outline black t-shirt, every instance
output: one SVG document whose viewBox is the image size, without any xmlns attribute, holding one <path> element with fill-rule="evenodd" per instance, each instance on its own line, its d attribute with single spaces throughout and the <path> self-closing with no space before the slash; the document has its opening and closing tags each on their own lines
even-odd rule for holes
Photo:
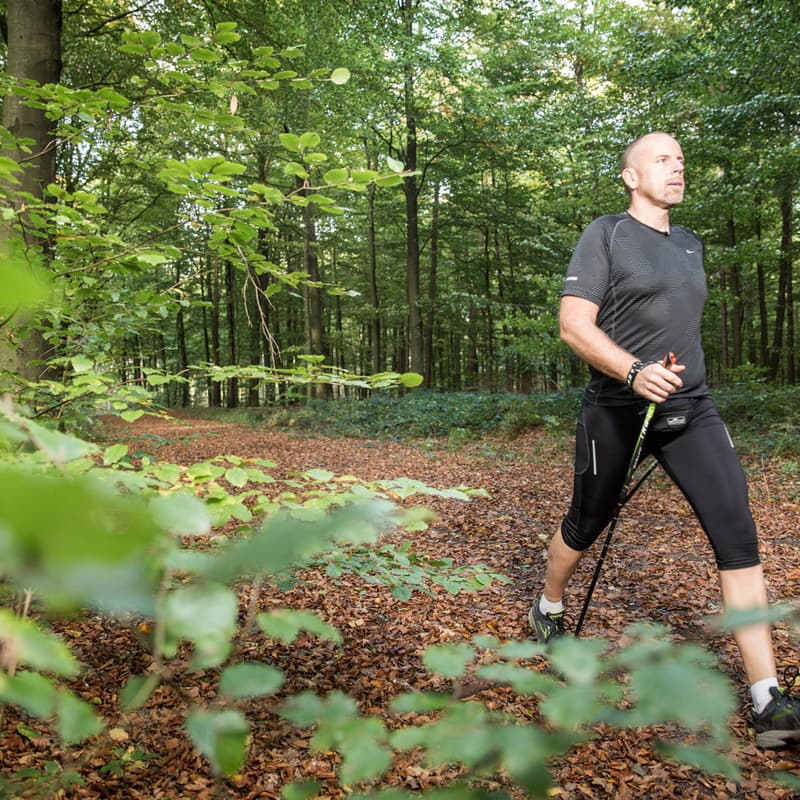
<svg viewBox="0 0 800 800">
<path fill-rule="evenodd" d="M 673 351 L 678 362 L 687 366 L 681 377 L 684 385 L 676 394 L 695 396 L 708 394 L 700 329 L 701 315 L 708 294 L 703 265 L 703 242 L 689 229 L 673 224 L 668 234 L 647 226 L 624 212 L 597 218 L 585 229 L 575 249 L 568 268 L 562 294 L 583 298 L 599 305 L 597 325 L 616 343 L 643 361 L 660 360 Z M 630 404 L 637 401 L 624 384 L 590 367 L 591 378 L 586 390 L 586 401 L 602 405 Z"/>
</svg>

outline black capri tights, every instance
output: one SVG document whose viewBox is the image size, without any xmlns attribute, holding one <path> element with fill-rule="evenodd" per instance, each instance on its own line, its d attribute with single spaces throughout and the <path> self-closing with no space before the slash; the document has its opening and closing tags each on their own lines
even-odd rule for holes
<svg viewBox="0 0 800 800">
<path fill-rule="evenodd" d="M 652 454 L 687 498 L 712 546 L 718 569 L 729 570 L 754 566 L 760 563 L 756 530 L 750 509 L 745 475 L 731 439 L 711 397 L 691 398 L 693 407 L 688 425 L 679 432 L 648 432 L 642 455 Z M 562 536 L 567 546 L 580 551 L 586 550 L 598 537 L 613 515 L 643 419 L 643 406 L 606 407 L 583 404 L 577 422 L 574 487 L 571 505 L 562 523 Z"/>
</svg>

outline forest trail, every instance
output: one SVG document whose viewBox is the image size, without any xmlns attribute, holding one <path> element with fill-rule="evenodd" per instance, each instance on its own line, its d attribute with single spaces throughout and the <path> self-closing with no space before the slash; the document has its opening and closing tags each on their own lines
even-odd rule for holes
<svg viewBox="0 0 800 800">
<path fill-rule="evenodd" d="M 164 421 L 149 419 L 113 426 L 113 437 L 128 440 L 162 460 L 188 464 L 218 455 L 256 456 L 277 461 L 276 477 L 316 467 L 369 480 L 409 477 L 442 488 L 464 485 L 486 489 L 490 496 L 466 502 L 440 498 L 414 498 L 414 504 L 430 505 L 439 516 L 424 533 L 393 532 L 387 541 L 411 541 L 419 554 L 452 557 L 456 564 L 482 563 L 512 580 L 474 593 L 415 593 L 408 602 L 398 601 L 387 590 L 348 576 L 337 583 L 317 573 L 285 594 L 263 589 L 262 606 L 286 605 L 313 610 L 343 632 L 343 646 L 310 639 L 271 650 L 254 643 L 248 658 L 271 660 L 287 674 L 286 690 L 345 691 L 355 698 L 363 711 L 383 715 L 395 694 L 412 689 L 447 688 L 447 682 L 424 671 L 420 658 L 427 645 L 468 641 L 478 633 L 506 640 L 528 637 L 526 613 L 543 579 L 546 542 L 568 502 L 571 479 L 571 442 L 536 430 L 514 439 L 487 439 L 451 452 L 444 446 L 290 435 L 276 430 L 200 420 Z M 675 640 L 694 639 L 711 646 L 745 701 L 744 678 L 730 637 L 710 633 L 704 619 L 719 609 L 717 581 L 708 544 L 684 500 L 658 470 L 624 510 L 582 633 L 618 642 L 625 626 L 637 620 L 670 626 Z M 753 744 L 744 708 L 731 722 L 743 780 L 738 784 L 660 759 L 653 750 L 654 739 L 671 733 L 646 729 L 621 733 L 598 728 L 594 740 L 572 750 L 552 765 L 557 798 L 575 798 L 790 798 L 793 792 L 762 777 L 773 770 L 800 771 L 800 750 L 760 751 Z M 214 781 L 181 732 L 183 708 L 173 692 L 159 690 L 143 711 L 118 721 L 126 736 L 80 770 L 87 784 L 76 796 L 114 798 L 212 798 Z M 284 723 L 266 706 L 248 715 L 256 721 L 250 757 L 244 770 L 226 789 L 229 798 L 279 798 L 282 784 L 292 780 L 320 780 L 325 798 L 342 795 L 334 780 L 335 754 L 309 752 L 310 734 Z M 797 540 L 798 483 L 766 465 L 751 469 L 751 491 L 772 598 L 798 600 Z M 146 671 L 150 656 L 128 630 L 97 616 L 60 622 L 58 627 L 87 667 L 77 690 L 111 715 L 117 691 L 128 675 Z M 15 731 L 21 720 L 7 714 L 0 764 L 4 773 L 52 759 L 63 760 L 48 735 L 31 742 Z M 381 785 L 413 790 L 442 785 L 456 772 L 428 769 L 416 757 L 398 757 Z M 491 708 L 537 720 L 536 702 L 501 688 L 485 688 L 475 696 Z M 594 553 L 581 567 L 565 600 L 576 619 L 595 561 Z M 796 639 L 780 624 L 775 637 L 781 667 L 800 663 Z M 152 755 L 116 774 L 106 768 L 115 747 Z M 195 700 L 214 694 L 209 675 L 202 674 L 187 684 L 188 672 L 181 689 Z M 69 754 L 79 763 L 82 752 L 74 748 Z"/>
</svg>

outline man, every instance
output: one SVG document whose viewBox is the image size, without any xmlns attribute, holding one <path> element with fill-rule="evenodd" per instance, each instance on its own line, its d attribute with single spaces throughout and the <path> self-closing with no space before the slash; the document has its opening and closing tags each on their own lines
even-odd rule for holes
<svg viewBox="0 0 800 800">
<path fill-rule="evenodd" d="M 670 209 L 682 201 L 684 192 L 684 159 L 679 143 L 666 133 L 654 132 L 637 139 L 623 152 L 620 172 L 631 202 L 627 212 L 599 217 L 586 228 L 573 254 L 564 283 L 560 311 L 560 336 L 589 366 L 591 375 L 577 423 L 574 487 L 571 505 L 549 547 L 544 592 L 528 615 L 536 639 L 544 643 L 564 634 L 562 594 L 581 558 L 612 518 L 648 402 L 656 402 L 658 409 L 645 444 L 690 502 L 712 545 L 719 573 L 723 602 L 726 609 L 749 609 L 767 606 L 767 595 L 743 469 L 705 382 L 705 365 L 700 334 L 700 320 L 707 293 L 703 264 L 703 242 L 687 229 L 670 223 Z M 769 624 L 753 624 L 734 633 L 750 685 L 757 744 L 775 748 L 800 739 L 800 700 L 779 687 Z M 664 366 L 666 354 L 675 353 L 675 364 Z"/>
</svg>

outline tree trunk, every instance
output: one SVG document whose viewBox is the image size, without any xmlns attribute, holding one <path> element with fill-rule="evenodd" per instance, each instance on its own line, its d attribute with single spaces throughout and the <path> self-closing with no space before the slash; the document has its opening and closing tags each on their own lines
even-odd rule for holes
<svg viewBox="0 0 800 800">
<path fill-rule="evenodd" d="M 370 310 L 369 337 L 371 352 L 371 368 L 374 375 L 384 371 L 384 362 L 381 337 L 380 302 L 377 275 L 377 256 L 375 218 L 375 197 L 376 187 L 372 182 L 368 188 L 367 196 L 368 206 L 368 226 L 367 235 L 368 257 L 368 286 Z"/>
<path fill-rule="evenodd" d="M 766 281 L 764 264 L 760 254 L 757 264 L 757 292 L 759 335 L 759 366 L 765 368 L 769 367 L 769 344 L 768 315 L 766 299 Z M 761 200 L 757 197 L 756 202 L 757 209 L 756 224 L 756 237 L 760 245 L 762 239 L 761 216 L 760 217 Z"/>
<path fill-rule="evenodd" d="M 185 326 L 185 316 L 183 306 L 179 306 L 176 317 L 176 329 L 178 364 L 178 371 L 183 374 L 187 372 L 189 363 Z M 188 382 L 176 384 L 177 388 L 177 403 L 180 407 L 187 408 L 190 404 L 190 387 Z M 180 266 L 176 265 L 176 285 L 180 285 L 181 277 Z"/>
<path fill-rule="evenodd" d="M 311 284 L 305 287 L 307 332 L 307 341 L 310 354 L 315 355 L 327 356 L 324 338 L 324 322 L 322 289 L 320 285 L 321 280 L 315 219 L 315 209 L 313 204 L 309 204 L 303 209 L 304 231 L 304 271 L 308 274 Z M 320 383 L 316 383 L 309 387 L 316 399 L 322 399 L 330 395 L 330 386 Z M 307 190 L 303 190 L 304 194 L 308 194 Z"/>
<path fill-rule="evenodd" d="M 440 194 L 440 187 L 438 181 L 434 188 L 431 228 L 428 294 L 428 305 L 423 332 L 424 338 L 424 384 L 425 388 L 432 388 L 434 381 L 434 355 L 435 323 L 437 296 L 438 253 L 439 232 Z"/>
<path fill-rule="evenodd" d="M 262 362 L 261 348 L 262 336 L 262 325 L 260 303 L 259 275 L 248 265 L 247 272 L 247 291 L 245 296 L 246 308 L 246 315 L 249 322 L 249 335 L 248 342 L 249 362 L 250 366 L 259 366 Z M 260 405 L 259 394 L 259 385 L 260 381 L 256 378 L 251 378 L 247 382 L 246 406 L 251 407 L 256 407 Z"/>
<path fill-rule="evenodd" d="M 39 85 L 59 83 L 61 71 L 62 0 L 7 0 L 5 20 L 7 51 L 5 70 L 14 83 L 32 81 Z M 28 152 L 18 148 L 2 152 L 3 156 L 24 166 L 17 185 L 11 188 L 10 194 L 19 196 L 26 193 L 40 201 L 44 196 L 44 188 L 56 180 L 55 123 L 47 117 L 44 109 L 31 107 L 13 92 L 8 92 L 3 103 L 2 124 L 16 139 L 29 139 L 34 143 Z M 45 361 L 50 349 L 40 328 L 22 332 L 15 352 L 7 349 L 7 337 L 0 337 L 0 367 L 5 367 L 29 380 L 38 380 L 46 371 Z M 21 217 L 27 246 L 41 252 L 47 263 L 50 257 L 50 249 L 46 232 L 34 228 L 29 218 L 23 213 Z M 25 200 L 20 199 L 14 204 L 22 211 Z M 8 237 L 8 231 L 1 231 L 0 238 Z"/>
<path fill-rule="evenodd" d="M 211 301 L 210 314 L 210 327 L 211 363 L 220 366 L 220 286 L 219 263 L 216 256 L 212 256 L 211 270 L 208 275 L 209 289 L 208 293 Z M 212 379 L 209 383 L 209 406 L 218 408 L 221 404 L 221 382 Z"/>
<path fill-rule="evenodd" d="M 786 314 L 787 326 L 786 349 L 786 382 L 794 386 L 796 382 L 795 316 L 794 311 L 793 280 L 793 218 L 794 194 L 790 189 L 781 208 L 782 222 L 781 261 L 785 262 L 786 280 Z"/>
<path fill-rule="evenodd" d="M 407 288 L 410 370 L 424 375 L 423 338 L 423 329 L 420 302 L 420 259 L 418 194 L 417 177 L 414 173 L 417 168 L 417 133 L 414 64 L 407 61 L 404 67 L 404 92 L 406 139 L 405 168 L 412 173 L 405 177 L 403 185 L 405 198 L 407 237 Z M 407 41 L 411 41 L 414 31 L 414 0 L 402 0 L 404 30 Z"/>
<path fill-rule="evenodd" d="M 743 326 L 744 322 L 743 303 L 741 280 L 741 268 L 738 262 L 734 261 L 730 267 L 730 294 L 732 301 L 730 318 L 731 336 L 733 349 L 731 366 L 737 367 L 742 366 L 744 349 L 743 336 Z M 734 218 L 730 217 L 727 222 L 728 238 L 729 247 L 733 249 L 736 245 L 736 232 Z"/>
<path fill-rule="evenodd" d="M 228 365 L 237 365 L 236 331 L 235 276 L 235 268 L 231 262 L 226 262 L 225 273 L 226 314 L 228 346 Z M 226 407 L 231 408 L 238 408 L 238 378 L 234 376 L 228 379 L 227 385 Z"/>
<path fill-rule="evenodd" d="M 774 382 L 778 379 L 781 359 L 783 354 L 783 344 L 784 322 L 787 310 L 788 288 L 790 284 L 790 274 L 792 266 L 791 246 L 792 224 L 792 195 L 791 191 L 785 191 L 780 200 L 780 205 L 782 224 L 781 244 L 779 262 L 779 278 L 778 295 L 776 305 L 772 349 L 770 357 L 769 379 Z"/>
</svg>

